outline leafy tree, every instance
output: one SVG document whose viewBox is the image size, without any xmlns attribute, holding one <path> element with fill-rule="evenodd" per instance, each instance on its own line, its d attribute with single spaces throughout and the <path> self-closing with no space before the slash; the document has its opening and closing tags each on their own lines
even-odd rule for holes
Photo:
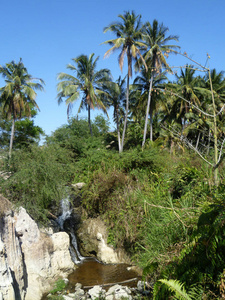
<svg viewBox="0 0 225 300">
<path fill-rule="evenodd" d="M 43 90 L 43 86 L 44 82 L 42 79 L 32 78 L 25 67 L 21 58 L 18 63 L 12 62 L 6 64 L 4 67 L 0 67 L 0 73 L 5 79 L 6 85 L 0 89 L 1 104 L 3 115 L 12 120 L 11 136 L 10 140 L 9 155 L 11 157 L 14 135 L 15 125 L 15 121 L 20 118 L 25 116 L 30 118 L 31 114 L 31 111 L 33 107 L 39 108 L 35 100 L 36 96 L 35 90 Z"/>
<path fill-rule="evenodd" d="M 146 66 L 145 62 L 141 54 L 140 49 L 146 45 L 141 41 L 142 37 L 141 26 L 141 16 L 134 13 L 134 11 L 131 12 L 127 11 L 122 15 L 118 15 L 122 22 L 116 22 L 104 28 L 104 32 L 110 31 L 114 33 L 117 37 L 116 39 L 112 39 L 104 42 L 103 44 L 108 44 L 112 46 L 105 54 L 106 57 L 116 50 L 120 49 L 121 51 L 119 55 L 119 65 L 122 72 L 124 61 L 125 54 L 127 56 L 128 68 L 127 82 L 126 105 L 126 110 L 124 122 L 124 127 L 122 137 L 121 148 L 121 152 L 123 151 L 124 141 L 127 123 L 129 106 L 129 80 L 132 76 L 132 61 L 133 59 L 137 61 L 137 58 L 140 57 L 143 64 Z"/>
<path fill-rule="evenodd" d="M 27 118 L 24 118 L 26 119 L 16 121 L 15 123 L 14 140 L 14 146 L 15 148 L 19 148 L 30 145 L 35 143 L 37 144 L 40 140 L 40 136 L 44 134 L 44 132 L 41 127 L 37 126 L 34 125 L 34 121 Z M 8 142 L 10 134 L 10 130 L 12 125 L 12 121 L 2 120 L 0 122 L 0 143 L 2 147 L 4 147 L 8 146 Z"/>
<path fill-rule="evenodd" d="M 166 56 L 167 58 L 169 52 L 173 52 L 173 50 L 180 47 L 173 45 L 167 45 L 172 40 L 178 41 L 178 36 L 170 35 L 166 37 L 167 30 L 169 29 L 162 24 L 159 24 L 157 20 L 154 20 L 152 25 L 148 22 L 144 25 L 143 30 L 143 38 L 147 47 L 147 51 L 145 52 L 144 57 L 148 67 L 152 69 L 151 77 L 149 87 L 148 101 L 146 109 L 146 114 L 144 132 L 142 146 L 143 148 L 146 140 L 147 126 L 150 107 L 151 98 L 151 94 L 153 81 L 153 77 L 161 73 L 162 67 L 169 68 L 169 66 L 166 61 Z M 150 138 L 152 141 L 152 136 Z"/>
<path fill-rule="evenodd" d="M 103 110 L 104 113 L 107 113 L 106 108 L 102 100 L 105 95 L 103 88 L 104 84 L 111 79 L 111 75 L 109 69 L 102 69 L 96 72 L 96 67 L 99 57 L 94 59 L 94 52 L 89 57 L 85 55 L 81 55 L 76 58 L 72 59 L 75 65 L 69 63 L 66 67 L 77 75 L 74 76 L 69 74 L 63 73 L 58 74 L 58 80 L 62 80 L 58 84 L 58 104 L 63 103 L 62 102 L 65 97 L 65 101 L 68 107 L 67 111 L 68 117 L 73 103 L 80 98 L 80 94 L 82 94 L 81 103 L 78 112 L 79 113 L 81 108 L 86 108 L 88 111 L 88 121 L 91 135 L 93 135 L 91 123 L 90 110 L 96 107 Z"/>
<path fill-rule="evenodd" d="M 97 115 L 99 116 L 96 116 L 94 120 L 94 124 L 97 128 L 99 132 L 100 135 L 105 134 L 109 131 L 110 125 L 110 124 L 109 120 L 107 120 L 101 115 Z"/>
</svg>

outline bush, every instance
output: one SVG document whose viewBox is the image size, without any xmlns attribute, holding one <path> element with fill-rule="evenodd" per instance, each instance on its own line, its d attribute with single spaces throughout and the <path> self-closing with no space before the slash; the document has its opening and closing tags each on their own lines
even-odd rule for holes
<svg viewBox="0 0 225 300">
<path fill-rule="evenodd" d="M 58 206 L 62 198 L 65 194 L 66 185 L 72 180 L 73 171 L 70 156 L 70 152 L 55 145 L 53 146 L 48 146 L 40 147 L 34 146 L 29 149 L 15 151 L 9 163 L 7 171 L 9 171 L 11 175 L 8 180 L 4 181 L 2 185 L 2 190 L 5 196 L 11 201 L 17 205 L 21 205 L 26 208 L 33 218 L 37 220 L 46 220 L 48 214 L 47 210 Z"/>
</svg>

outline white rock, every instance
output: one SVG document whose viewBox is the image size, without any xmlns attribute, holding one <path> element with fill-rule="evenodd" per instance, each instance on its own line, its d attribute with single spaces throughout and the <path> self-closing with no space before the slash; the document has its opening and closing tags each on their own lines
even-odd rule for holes
<svg viewBox="0 0 225 300">
<path fill-rule="evenodd" d="M 90 296 L 92 300 L 94 300 L 98 298 L 100 298 L 100 297 L 105 295 L 105 291 L 101 286 L 97 285 L 95 286 L 88 291 L 88 295 Z"/>
<path fill-rule="evenodd" d="M 115 285 L 111 287 L 110 287 L 106 295 L 105 299 L 108 300 L 113 300 L 124 299 L 124 298 L 128 300 L 132 300 L 131 292 L 128 287 L 119 285 Z"/>
<path fill-rule="evenodd" d="M 65 277 L 74 270 L 75 266 L 70 256 L 69 249 L 69 237 L 67 233 L 61 232 L 50 235 L 50 231 L 47 233 L 41 232 L 33 219 L 27 214 L 25 209 L 21 208 L 18 212 L 11 212 L 4 217 L 4 228 L 0 228 L 0 236 L 2 236 L 2 240 L 0 240 L 0 294 L 4 300 L 15 300 L 14 290 L 12 284 L 12 273 L 13 275 L 13 281 L 17 283 L 19 295 L 21 300 L 40 300 L 43 293 L 47 292 L 51 287 L 51 283 L 55 282 L 60 277 Z"/>
</svg>

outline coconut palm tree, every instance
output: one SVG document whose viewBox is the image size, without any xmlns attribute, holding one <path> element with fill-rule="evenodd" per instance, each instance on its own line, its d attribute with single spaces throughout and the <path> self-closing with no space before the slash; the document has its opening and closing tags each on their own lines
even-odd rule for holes
<svg viewBox="0 0 225 300">
<path fill-rule="evenodd" d="M 72 107 L 72 104 L 80 98 L 80 95 L 82 95 L 81 102 L 78 112 L 79 113 L 82 108 L 86 108 L 88 111 L 88 121 L 91 135 L 92 135 L 92 131 L 90 114 L 90 110 L 96 107 L 103 110 L 103 112 L 107 114 L 106 108 L 102 100 L 105 95 L 103 88 L 104 84 L 111 79 L 111 75 L 109 69 L 102 69 L 96 72 L 96 67 L 99 56 L 94 59 L 94 52 L 89 57 L 85 55 L 81 55 L 76 58 L 72 59 L 75 64 L 68 64 L 67 68 L 73 72 L 75 72 L 75 76 L 69 74 L 63 73 L 59 73 L 58 80 L 62 80 L 57 84 L 58 94 L 58 104 L 62 103 L 64 98 L 67 105 L 67 113 L 68 118 Z"/>
<path fill-rule="evenodd" d="M 124 115 L 124 112 L 123 107 L 126 100 L 125 83 L 125 78 L 123 78 L 123 79 L 119 76 L 118 80 L 109 82 L 106 85 L 105 89 L 107 92 L 107 101 L 106 99 L 107 106 L 112 106 L 113 108 L 113 115 L 114 121 L 116 124 L 117 135 L 118 139 L 118 143 L 119 153 L 121 153 L 121 145 L 120 128 L 120 124 L 122 119 Z"/>
<path fill-rule="evenodd" d="M 110 31 L 114 33 L 117 38 L 105 41 L 103 44 L 108 44 L 112 47 L 105 53 L 105 57 L 109 55 L 119 49 L 120 50 L 119 59 L 119 65 L 122 72 L 124 61 L 124 57 L 127 56 L 128 70 L 127 82 L 126 103 L 126 110 L 124 123 L 124 127 L 122 137 L 121 147 L 121 151 L 123 151 L 124 141 L 127 123 L 128 114 L 129 106 L 129 80 L 132 76 L 132 61 L 135 60 L 137 61 L 138 57 L 140 57 L 143 64 L 146 66 L 145 62 L 141 54 L 140 48 L 146 47 L 142 41 L 141 22 L 141 16 L 134 13 L 134 11 L 131 12 L 127 11 L 122 15 L 118 15 L 122 22 L 116 22 L 104 28 L 104 32 Z"/>
<path fill-rule="evenodd" d="M 146 140 L 147 126 L 150 107 L 151 97 L 151 93 L 153 81 L 154 76 L 160 74 L 163 67 L 169 69 L 169 65 L 167 64 L 166 59 L 168 57 L 168 53 L 172 52 L 180 46 L 172 45 L 168 44 L 171 40 L 178 41 L 178 36 L 172 35 L 166 36 L 167 30 L 169 29 L 162 24 L 159 24 L 157 20 L 153 20 L 152 26 L 148 21 L 143 27 L 143 38 L 145 43 L 147 47 L 147 50 L 144 55 L 144 58 L 148 67 L 152 69 L 151 80 L 150 78 L 149 88 L 148 101 L 146 109 L 145 125 L 144 130 L 142 146 L 143 148 Z"/>
<path fill-rule="evenodd" d="M 162 74 L 157 74 L 157 76 L 152 77 L 152 69 L 145 70 L 145 68 L 142 68 L 140 75 L 136 77 L 134 81 L 133 86 L 135 89 L 140 91 L 140 94 L 136 108 L 136 110 L 141 111 L 142 111 L 142 113 L 143 117 L 145 113 L 148 100 L 149 92 L 149 83 L 151 79 L 152 78 L 153 78 L 151 95 L 151 99 L 149 111 L 150 119 L 150 140 L 152 140 L 153 134 L 153 114 L 160 99 L 160 95 L 161 93 L 155 88 L 159 87 L 163 88 L 163 84 L 167 78 L 164 71 Z"/>
<path fill-rule="evenodd" d="M 44 80 L 37 78 L 33 78 L 27 71 L 21 59 L 17 64 L 13 61 L 0 68 L 0 73 L 5 79 L 6 85 L 0 89 L 1 108 L 3 113 L 8 119 L 12 119 L 12 124 L 10 141 L 9 152 L 9 157 L 11 157 L 13 143 L 15 123 L 16 120 L 22 117 L 30 117 L 32 112 L 32 108 L 36 107 L 38 110 L 39 108 L 35 100 L 37 95 L 35 90 L 43 90 Z"/>
</svg>

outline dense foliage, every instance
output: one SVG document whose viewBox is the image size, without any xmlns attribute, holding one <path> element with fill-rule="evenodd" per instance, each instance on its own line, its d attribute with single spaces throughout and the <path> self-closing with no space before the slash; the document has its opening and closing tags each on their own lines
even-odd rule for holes
<svg viewBox="0 0 225 300">
<path fill-rule="evenodd" d="M 38 147 L 38 142 L 43 131 L 28 118 L 38 106 L 35 100 L 37 88 L 42 90 L 44 82 L 39 78 L 35 84 L 21 60 L 17 65 L 14 61 L 0 68 L 0 72 L 5 79 L 5 86 L 0 88 L 0 140 L 1 144 L 0 163 L 0 173 L 1 193 L 16 206 L 23 205 L 34 219 L 40 222 L 47 222 L 58 213 L 59 202 L 69 191 L 71 184 L 81 182 L 86 184 L 82 191 L 82 207 L 86 217 L 100 217 L 108 226 L 108 243 L 115 247 L 123 247 L 134 262 L 143 268 L 143 277 L 152 285 L 152 299 L 225 299 L 225 209 L 224 205 L 225 189 L 224 156 L 225 133 L 224 123 L 225 79 L 222 71 L 211 70 L 190 58 L 186 52 L 177 51 L 178 45 L 168 45 L 167 41 L 178 41 L 178 37 L 171 35 L 167 36 L 168 28 L 156 20 L 142 24 L 141 17 L 133 12 L 127 12 L 119 16 L 119 22 L 115 22 L 104 29 L 115 34 L 117 38 L 104 42 L 112 47 L 106 52 L 106 56 L 119 49 L 119 65 L 122 71 L 125 54 L 127 58 L 127 77 L 113 81 L 108 69 L 95 70 L 98 57 L 94 60 L 94 54 L 77 56 L 67 67 L 73 74 L 58 73 L 58 102 L 66 101 L 69 114 L 72 102 L 81 100 L 80 107 L 88 110 L 88 119 L 70 118 L 67 124 L 60 127 L 47 137 L 43 145 Z M 90 110 L 95 107 L 101 108 L 107 115 L 107 109 L 112 107 L 116 130 L 110 130 L 110 122 L 100 115 L 91 121 Z M 177 71 L 171 68 L 166 60 L 173 52 L 185 58 L 185 64 Z M 5 199 L 0 206 L 1 216 L 10 204 Z M 133 67 L 138 73 L 130 85 Z M 172 80 L 167 78 L 168 74 L 175 75 Z M 207 53 L 207 62 L 211 58 Z M 9 155 L 5 154 L 9 147 Z"/>
</svg>

